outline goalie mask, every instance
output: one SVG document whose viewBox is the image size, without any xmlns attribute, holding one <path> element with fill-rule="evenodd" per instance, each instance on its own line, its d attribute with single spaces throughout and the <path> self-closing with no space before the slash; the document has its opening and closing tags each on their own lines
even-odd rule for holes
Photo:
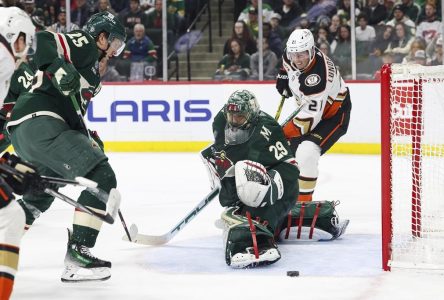
<svg viewBox="0 0 444 300">
<path fill-rule="evenodd" d="M 239 144 L 243 143 L 249 139 L 253 130 L 254 126 L 251 126 L 260 114 L 260 108 L 256 98 L 252 93 L 246 90 L 238 90 L 231 94 L 227 102 L 224 107 L 224 114 L 227 121 L 225 132 L 225 144 Z"/>
</svg>

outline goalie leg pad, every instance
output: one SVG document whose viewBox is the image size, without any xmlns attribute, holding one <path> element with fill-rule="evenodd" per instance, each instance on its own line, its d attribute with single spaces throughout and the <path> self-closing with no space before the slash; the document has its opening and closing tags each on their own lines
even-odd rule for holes
<svg viewBox="0 0 444 300">
<path fill-rule="evenodd" d="M 312 202 L 297 202 L 294 208 L 291 209 L 290 213 L 283 222 L 280 228 L 280 239 L 283 240 L 293 239 L 305 241 L 323 241 L 336 239 L 344 234 L 349 223 L 349 220 L 340 221 L 335 209 L 335 208 L 339 203 L 339 201 L 314 201 Z"/>
<path fill-rule="evenodd" d="M 224 236 L 225 254 L 226 264 L 234 268 L 249 268 L 271 264 L 279 260 L 281 256 L 276 244 L 274 242 L 274 238 L 272 232 L 263 224 L 239 214 L 240 209 L 237 207 L 232 207 L 224 211 L 221 217 L 224 223 Z M 254 239 L 256 239 L 256 250 L 255 247 Z M 253 224 L 253 227 L 250 226 L 249 221 Z"/>
</svg>

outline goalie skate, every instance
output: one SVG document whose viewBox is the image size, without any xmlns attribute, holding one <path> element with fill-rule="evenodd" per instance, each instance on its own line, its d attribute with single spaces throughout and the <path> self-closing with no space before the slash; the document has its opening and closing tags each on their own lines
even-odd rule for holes
<svg viewBox="0 0 444 300">
<path fill-rule="evenodd" d="M 249 247 L 243 252 L 237 253 L 231 257 L 230 266 L 234 268 L 252 268 L 264 265 L 272 264 L 279 260 L 281 257 L 279 250 L 276 248 L 272 248 L 261 250 L 259 253 L 259 258 L 256 258 L 255 256 L 253 247 Z"/>
<path fill-rule="evenodd" d="M 65 268 L 62 274 L 61 279 L 62 282 L 74 282 L 97 281 L 103 281 L 109 279 L 111 276 L 111 262 L 102 260 L 92 255 L 88 247 L 75 242 L 71 240 L 71 233 L 68 229 L 68 247 L 65 259 Z"/>
</svg>

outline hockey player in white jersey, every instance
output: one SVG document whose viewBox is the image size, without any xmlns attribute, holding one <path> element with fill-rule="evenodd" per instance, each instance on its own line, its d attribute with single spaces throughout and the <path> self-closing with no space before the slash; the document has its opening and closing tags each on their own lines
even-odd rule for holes
<svg viewBox="0 0 444 300">
<path fill-rule="evenodd" d="M 35 28 L 29 16 L 23 11 L 16 7 L 10 7 L 6 8 L 0 7 L 0 14 L 0 107 L 2 106 L 4 99 L 8 92 L 10 79 L 16 67 L 16 60 L 27 53 L 34 43 L 35 32 Z M 0 187 L 0 283 L 0 299 L 8 299 L 11 293 L 18 264 L 19 248 L 20 241 L 25 224 L 25 213 L 18 203 L 14 199 L 11 193 L 5 193 L 7 190 L 7 185 L 1 178 Z"/>
<path fill-rule="evenodd" d="M 350 93 L 336 66 L 331 59 L 322 53 L 315 45 L 312 33 L 306 29 L 296 29 L 291 34 L 287 42 L 283 57 L 283 65 L 277 77 L 276 87 L 279 93 L 286 97 L 294 96 L 297 104 L 303 108 L 293 119 L 283 126 L 286 138 L 290 140 L 292 149 L 295 153 L 295 157 L 300 170 L 299 181 L 300 193 L 298 197 L 297 214 L 302 206 L 313 206 L 313 209 L 305 209 L 305 212 L 311 211 L 316 212 L 315 206 L 319 204 L 318 202 L 311 202 L 313 193 L 315 189 L 318 176 L 318 164 L 320 157 L 330 149 L 347 130 L 349 122 L 351 107 Z M 333 232 L 333 239 L 342 234 L 348 224 L 348 219 L 337 226 L 337 232 Z M 334 208 L 335 204 L 329 203 Z"/>
</svg>

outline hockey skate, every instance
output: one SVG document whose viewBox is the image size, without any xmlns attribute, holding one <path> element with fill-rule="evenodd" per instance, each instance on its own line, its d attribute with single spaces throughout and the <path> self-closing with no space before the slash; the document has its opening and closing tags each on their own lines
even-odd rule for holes
<svg viewBox="0 0 444 300">
<path fill-rule="evenodd" d="M 61 279 L 62 282 L 75 282 L 98 281 L 103 281 L 108 279 L 112 276 L 110 272 L 111 266 L 111 262 L 99 259 L 91 255 L 89 248 L 71 240 L 71 232 L 68 228 L 68 242 L 67 251 L 64 262 L 65 268 L 62 274 Z"/>
<path fill-rule="evenodd" d="M 235 254 L 231 257 L 230 262 L 230 266 L 234 268 L 252 268 L 265 265 L 273 264 L 281 258 L 281 255 L 278 249 L 273 247 L 266 249 L 259 250 L 259 256 L 257 259 L 254 253 L 254 247 L 248 247 L 243 251 Z"/>
</svg>

